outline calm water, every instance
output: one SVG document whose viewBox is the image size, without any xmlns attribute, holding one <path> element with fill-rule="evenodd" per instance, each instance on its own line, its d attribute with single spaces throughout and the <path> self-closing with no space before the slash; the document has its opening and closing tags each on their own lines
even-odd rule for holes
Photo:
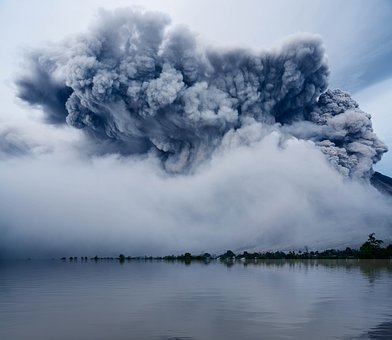
<svg viewBox="0 0 392 340">
<path fill-rule="evenodd" d="M 57 262 L 0 262 L 0 340 L 48 339 L 52 340 L 105 339 L 223 339 L 227 340 L 274 339 L 392 339 L 392 262 L 387 260 L 365 261 L 266 261 L 256 264 L 227 266 L 221 263 L 193 264 L 135 261 L 122 264 L 115 262 Z"/>
</svg>

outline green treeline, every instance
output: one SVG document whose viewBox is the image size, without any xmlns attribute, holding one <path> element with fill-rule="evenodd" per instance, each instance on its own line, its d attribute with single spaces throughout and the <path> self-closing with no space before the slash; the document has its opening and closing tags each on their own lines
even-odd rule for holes
<svg viewBox="0 0 392 340">
<path fill-rule="evenodd" d="M 322 251 L 292 251 L 286 252 L 282 251 L 268 252 L 255 252 L 251 253 L 246 251 L 240 254 L 236 254 L 232 251 L 228 250 L 224 253 L 220 255 L 213 255 L 206 253 L 199 255 L 193 255 L 188 252 L 181 255 L 174 255 L 159 257 L 146 256 L 140 257 L 136 257 L 126 256 L 122 254 L 115 258 L 111 257 L 100 257 L 96 256 L 89 259 L 96 261 L 101 260 L 118 260 L 121 262 L 132 260 L 153 260 L 176 261 L 182 261 L 188 263 L 192 261 L 200 261 L 207 262 L 212 260 L 229 261 L 251 261 L 269 259 L 392 259 L 392 243 L 386 247 L 382 247 L 383 241 L 375 238 L 375 234 L 373 233 L 368 236 L 368 240 L 358 249 L 352 249 L 348 247 L 344 250 L 330 249 Z M 69 257 L 70 262 L 78 259 L 77 257 Z M 81 257 L 81 261 L 87 261 L 88 257 Z M 63 256 L 62 260 L 68 259 Z"/>
<path fill-rule="evenodd" d="M 188 253 L 178 256 L 166 256 L 161 259 L 166 260 L 172 260 L 189 261 L 193 260 L 202 261 L 207 261 L 213 259 L 224 261 L 238 260 L 243 261 L 270 259 L 387 259 L 392 258 L 392 244 L 390 244 L 384 248 L 381 246 L 384 242 L 375 238 L 375 234 L 373 233 L 369 235 L 369 236 L 367 241 L 359 249 L 352 249 L 348 247 L 344 250 L 330 249 L 322 251 L 294 251 L 286 252 L 282 251 L 268 252 L 256 252 L 250 253 L 246 251 L 240 254 L 235 254 L 233 251 L 229 250 L 223 254 L 216 256 L 212 256 L 208 253 L 195 256 Z"/>
</svg>

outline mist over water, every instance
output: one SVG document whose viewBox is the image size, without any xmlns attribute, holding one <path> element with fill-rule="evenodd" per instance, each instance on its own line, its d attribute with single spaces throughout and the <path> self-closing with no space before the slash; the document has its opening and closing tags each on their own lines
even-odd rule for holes
<svg viewBox="0 0 392 340">
<path fill-rule="evenodd" d="M 392 218 L 391 199 L 377 192 L 369 183 L 374 165 L 388 149 L 373 131 L 370 117 L 345 91 L 327 89 L 329 72 L 322 40 L 318 35 L 302 34 L 290 38 L 280 46 L 267 51 L 231 50 L 205 46 L 185 27 L 170 27 L 170 19 L 165 14 L 129 9 L 103 13 L 86 34 L 31 51 L 26 56 L 24 72 L 16 78 L 17 96 L 36 109 L 42 110 L 47 125 L 1 128 L 0 133 L 0 179 L 0 257 L 110 255 L 122 253 L 129 255 L 164 255 L 172 253 L 256 249 L 290 249 L 358 246 L 373 232 L 386 241 L 392 239 Z"/>
</svg>

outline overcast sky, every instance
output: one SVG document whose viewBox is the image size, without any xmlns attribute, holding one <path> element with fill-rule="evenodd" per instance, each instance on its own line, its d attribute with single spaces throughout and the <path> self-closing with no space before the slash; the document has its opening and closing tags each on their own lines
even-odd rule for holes
<svg viewBox="0 0 392 340">
<path fill-rule="evenodd" d="M 135 256 L 148 251 L 160 254 L 167 252 L 222 250 L 226 248 L 249 249 L 258 245 L 277 246 L 334 245 L 341 234 L 345 235 L 340 245 L 357 244 L 364 233 L 376 231 L 390 238 L 390 229 L 384 229 L 391 219 L 389 205 L 373 190 L 358 183 L 346 183 L 327 163 L 318 150 L 304 140 L 288 141 L 282 152 L 280 139 L 273 133 L 258 142 L 249 150 L 234 146 L 231 153 L 219 153 L 213 157 L 211 164 L 192 177 L 167 178 L 158 168 L 155 159 L 118 159 L 114 156 L 94 158 L 89 163 L 79 159 L 78 147 L 82 147 L 82 133 L 70 127 L 58 127 L 42 124 L 42 111 L 30 107 L 16 98 L 15 76 L 25 72 L 22 56 L 26 50 L 60 42 L 68 36 L 86 31 L 100 8 L 112 9 L 123 6 L 137 6 L 169 14 L 173 25 L 187 25 L 205 45 L 223 47 L 244 47 L 256 51 L 270 48 L 292 34 L 300 32 L 317 33 L 323 38 L 331 71 L 329 88 L 338 87 L 351 93 L 362 109 L 371 114 L 375 133 L 392 148 L 392 29 L 392 2 L 387 0 L 282 1 L 178 0 L 167 1 L 85 0 L 0 0 L 0 136 L 6 135 L 23 155 L 25 146 L 33 149 L 34 158 L 20 157 L 4 163 L 0 169 L 0 254 L 23 248 L 33 251 L 45 245 L 44 254 L 55 254 L 54 249 L 79 251 L 83 246 L 90 251 L 118 249 L 127 253 L 131 244 Z M 392 153 L 388 152 L 374 168 L 387 175 L 392 176 Z M 364 223 L 370 227 L 359 234 L 357 227 Z M 109 224 L 114 232 L 108 234 L 106 228 Z M 94 242 L 89 242 L 91 234 L 95 234 Z"/>
<path fill-rule="evenodd" d="M 141 1 L 129 0 L 116 0 L 112 1 L 96 0 L 77 1 L 73 0 L 0 0 L 0 39 L 3 45 L 0 50 L 1 72 L 0 92 L 2 105 L 0 109 L 0 121 L 23 121 L 28 116 L 27 124 L 31 124 L 31 118 L 37 118 L 40 114 L 20 105 L 15 99 L 13 81 L 16 73 L 20 71 L 21 54 L 24 49 L 45 45 L 50 42 L 58 42 L 72 34 L 84 32 L 96 15 L 98 8 L 114 8 L 122 6 L 140 6 L 146 9 L 162 11 L 170 15 L 173 25 L 183 24 L 199 35 L 200 39 L 208 44 L 225 47 L 232 46 L 241 46 L 258 50 L 270 47 L 291 34 L 299 32 L 309 32 L 321 34 L 326 47 L 331 70 L 330 87 L 338 87 L 351 92 L 358 101 L 362 108 L 372 114 L 375 131 L 388 145 L 392 144 L 391 130 L 392 126 L 391 104 L 392 92 L 389 80 L 392 76 L 392 30 L 389 29 L 392 18 L 392 2 L 384 0 L 311 1 L 307 0 L 287 1 L 282 0 L 266 1 L 233 1 L 229 0 L 205 1 L 174 0 L 164 1 L 145 0 Z M 392 158 L 390 151 L 375 168 L 392 175 Z"/>
</svg>

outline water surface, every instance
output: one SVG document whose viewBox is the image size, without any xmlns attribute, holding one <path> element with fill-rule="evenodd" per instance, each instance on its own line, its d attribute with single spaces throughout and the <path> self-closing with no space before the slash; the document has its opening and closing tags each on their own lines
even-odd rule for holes
<svg viewBox="0 0 392 340">
<path fill-rule="evenodd" d="M 45 340 L 111 339 L 115 340 L 144 339 L 158 340 L 169 339 L 224 339 L 228 340 L 279 339 L 392 339 L 392 262 L 388 260 L 343 260 L 293 261 L 267 260 L 246 265 L 241 263 L 227 265 L 217 262 L 206 264 L 194 262 L 190 264 L 153 261 L 132 261 L 121 264 L 117 261 L 85 261 L 23 261 L 0 262 L 0 340 L 40 339 Z"/>
</svg>

